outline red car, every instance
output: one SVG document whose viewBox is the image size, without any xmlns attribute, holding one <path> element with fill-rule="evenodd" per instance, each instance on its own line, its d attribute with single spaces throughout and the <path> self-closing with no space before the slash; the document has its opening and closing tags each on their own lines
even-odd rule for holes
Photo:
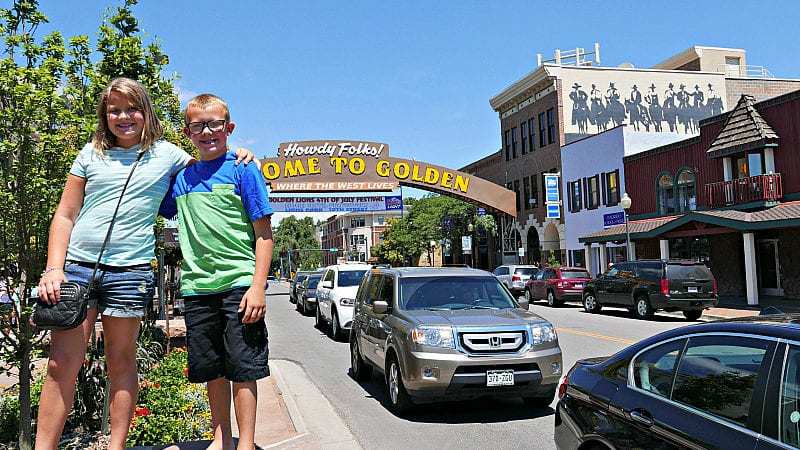
<svg viewBox="0 0 800 450">
<path fill-rule="evenodd" d="M 582 292 L 586 284 L 591 280 L 591 276 L 585 268 L 565 267 L 558 268 L 545 268 L 541 270 L 527 282 L 525 292 L 526 298 L 529 303 L 539 299 L 546 299 L 549 307 L 559 306 L 566 300 L 581 300 Z"/>
</svg>

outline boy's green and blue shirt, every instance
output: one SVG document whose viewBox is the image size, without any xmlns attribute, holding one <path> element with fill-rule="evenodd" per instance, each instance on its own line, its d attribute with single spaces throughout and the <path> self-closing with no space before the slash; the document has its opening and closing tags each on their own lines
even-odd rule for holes
<svg viewBox="0 0 800 450">
<path fill-rule="evenodd" d="M 229 152 L 217 159 L 199 162 L 179 172 L 162 204 L 160 212 L 164 217 L 172 217 L 178 213 L 179 239 L 183 257 L 181 272 L 181 291 L 183 295 L 199 295 L 223 292 L 238 287 L 251 286 L 255 266 L 255 237 L 252 222 L 272 214 L 265 182 L 256 164 L 235 164 L 236 154 Z"/>
</svg>

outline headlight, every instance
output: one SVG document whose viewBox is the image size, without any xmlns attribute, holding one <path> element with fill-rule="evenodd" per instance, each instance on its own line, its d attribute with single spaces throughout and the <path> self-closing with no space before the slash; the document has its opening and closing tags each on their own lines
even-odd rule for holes
<svg viewBox="0 0 800 450">
<path fill-rule="evenodd" d="M 348 298 L 341 298 L 340 300 L 340 304 L 344 306 L 352 306 L 354 303 L 354 299 Z"/>
<path fill-rule="evenodd" d="M 547 323 L 542 323 L 540 324 L 535 324 L 531 325 L 531 328 L 533 345 L 537 345 L 548 342 L 552 342 L 556 340 L 557 336 L 555 330 L 551 324 Z"/>
<path fill-rule="evenodd" d="M 425 326 L 412 329 L 410 333 L 410 340 L 416 344 L 435 347 L 454 348 L 454 341 L 452 328 L 448 327 L 429 327 Z"/>
</svg>

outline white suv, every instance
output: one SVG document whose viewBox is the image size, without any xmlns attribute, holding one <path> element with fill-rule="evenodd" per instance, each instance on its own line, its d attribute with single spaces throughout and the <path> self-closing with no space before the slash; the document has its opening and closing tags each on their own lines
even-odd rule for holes
<svg viewBox="0 0 800 450">
<path fill-rule="evenodd" d="M 350 329 L 352 321 L 354 304 L 359 285 L 371 266 L 364 264 L 340 264 L 327 267 L 323 276 L 318 285 L 316 293 L 318 302 L 316 310 L 316 326 L 321 329 L 329 324 L 328 333 L 334 340 L 343 340 L 346 331 Z"/>
</svg>

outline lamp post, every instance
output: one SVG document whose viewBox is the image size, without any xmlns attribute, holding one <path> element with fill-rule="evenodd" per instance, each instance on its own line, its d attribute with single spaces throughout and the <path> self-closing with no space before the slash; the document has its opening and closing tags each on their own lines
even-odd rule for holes
<svg viewBox="0 0 800 450">
<path fill-rule="evenodd" d="M 632 202 L 631 198 L 628 195 L 626 191 L 620 200 L 620 204 L 624 211 L 625 226 L 626 236 L 626 252 L 627 260 L 629 261 L 632 259 L 631 256 L 630 236 L 628 222 L 628 210 L 631 206 Z"/>
</svg>

